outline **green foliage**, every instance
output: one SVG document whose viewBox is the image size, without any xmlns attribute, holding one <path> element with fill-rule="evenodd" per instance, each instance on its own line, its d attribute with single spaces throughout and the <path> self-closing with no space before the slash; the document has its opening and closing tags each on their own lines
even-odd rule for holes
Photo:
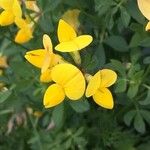
<svg viewBox="0 0 150 150">
<path fill-rule="evenodd" d="M 25 44 L 18 44 L 13 41 L 17 28 L 13 25 L 5 27 L 0 27 L 0 55 L 8 56 L 8 68 L 3 69 L 3 73 L 0 77 L 0 82 L 6 87 L 0 88 L 0 150 L 76 150 L 74 149 L 84 150 L 148 150 L 150 146 L 150 94 L 150 34 L 144 30 L 146 21 L 140 12 L 138 8 L 136 0 L 54 0 L 37 0 L 41 12 L 39 20 L 35 27 L 34 36 L 32 40 Z M 81 52 L 82 63 L 81 65 L 82 71 L 94 75 L 97 70 L 104 68 L 110 68 L 116 71 L 118 75 L 118 79 L 116 84 L 111 90 L 113 94 L 115 106 L 113 110 L 106 110 L 95 104 L 92 98 L 86 99 L 84 97 L 79 101 L 71 101 L 66 99 L 62 104 L 50 109 L 45 109 L 42 103 L 45 90 L 48 86 L 39 82 L 40 71 L 36 69 L 25 60 L 24 56 L 25 52 L 35 49 L 42 48 L 42 36 L 45 32 L 50 35 L 55 46 L 58 42 L 56 32 L 58 21 L 64 12 L 75 8 L 81 11 L 79 18 L 80 24 L 80 32 L 92 35 L 94 40 L 93 43 Z M 64 57 L 70 62 L 74 64 L 74 62 L 68 54 L 64 54 Z M 37 111 L 41 115 L 35 115 Z"/>
</svg>

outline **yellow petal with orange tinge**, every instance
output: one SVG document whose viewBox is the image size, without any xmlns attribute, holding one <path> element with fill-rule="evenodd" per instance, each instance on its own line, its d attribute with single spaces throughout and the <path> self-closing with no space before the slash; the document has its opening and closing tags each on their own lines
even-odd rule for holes
<svg viewBox="0 0 150 150">
<path fill-rule="evenodd" d="M 40 10 L 37 5 L 37 2 L 35 1 L 25 1 L 26 8 L 28 9 L 36 12 L 40 12 Z"/>
<path fill-rule="evenodd" d="M 77 99 L 81 98 L 84 93 L 85 89 L 85 80 L 83 76 L 83 75 L 79 69 L 71 64 L 63 63 L 65 64 L 60 64 L 55 66 L 52 70 L 51 77 L 52 75 L 52 80 L 59 84 L 64 88 L 66 96 L 71 99 L 73 100 L 77 100 Z"/>
<path fill-rule="evenodd" d="M 50 37 L 46 34 L 44 34 L 43 37 L 43 42 L 44 48 L 50 52 L 52 52 L 53 46 L 52 48 L 52 43 Z"/>
<path fill-rule="evenodd" d="M 0 7 L 4 9 L 5 10 L 9 10 L 13 7 L 12 6 L 14 0 L 0 0 Z"/>
<path fill-rule="evenodd" d="M 51 62 L 50 67 L 53 67 L 58 64 L 63 63 L 64 63 L 64 61 L 62 57 L 60 55 L 56 54 L 53 53 L 52 64 Z"/>
<path fill-rule="evenodd" d="M 55 106 L 59 104 L 64 100 L 65 96 L 65 94 L 61 86 L 57 84 L 51 84 L 53 85 L 49 86 L 44 95 L 44 101 L 43 101 L 45 108 L 49 108 Z"/>
<path fill-rule="evenodd" d="M 41 68 L 43 64 L 46 52 L 44 49 L 37 49 L 39 50 L 34 50 L 30 51 L 25 54 L 25 58 L 33 65 L 39 68 Z"/>
<path fill-rule="evenodd" d="M 75 31 L 69 24 L 64 21 L 65 20 L 60 19 L 58 26 L 58 32 L 57 30 L 58 38 L 60 43 L 63 42 L 69 41 L 72 40 L 77 36 Z"/>
<path fill-rule="evenodd" d="M 92 76 L 88 84 L 86 91 L 86 97 L 89 97 L 95 94 L 97 90 L 100 86 L 101 80 L 100 76 L 100 72 L 98 72 L 93 76 Z"/>
<path fill-rule="evenodd" d="M 107 87 L 111 86 L 112 85 L 116 82 L 117 78 L 117 74 L 112 70 L 108 69 L 104 69 L 99 71 L 100 72 L 100 76 L 101 80 L 100 88 Z"/>
<path fill-rule="evenodd" d="M 53 53 L 48 52 L 50 51 L 44 50 L 46 51 L 46 55 L 45 53 L 43 64 L 41 70 L 42 73 L 46 71 L 49 67 L 52 62 L 53 57 Z"/>
<path fill-rule="evenodd" d="M 99 105 L 102 107 L 106 108 L 107 109 L 112 109 L 114 105 L 113 98 L 111 92 L 106 88 L 101 89 L 97 90 L 97 91 L 93 96 L 94 101 Z"/>
<path fill-rule="evenodd" d="M 46 71 L 42 73 L 40 77 L 40 81 L 43 82 L 47 83 L 51 81 L 51 69 L 47 69 Z"/>
<path fill-rule="evenodd" d="M 15 17 L 20 17 L 21 18 L 22 16 L 22 12 L 21 7 L 18 0 L 14 0 L 14 1 L 12 5 L 12 10 Z"/>
<path fill-rule="evenodd" d="M 80 50 L 86 47 L 91 43 L 93 39 L 92 36 L 88 35 L 83 35 L 76 37 L 74 40 L 66 42 L 63 42 L 59 44 L 55 47 L 56 50 L 62 52 L 71 52 Z"/>
<path fill-rule="evenodd" d="M 147 31 L 149 31 L 150 29 L 150 21 L 149 21 L 146 26 L 145 29 Z"/>
<path fill-rule="evenodd" d="M 0 15 L 0 25 L 2 26 L 6 26 L 12 24 L 14 21 L 14 16 L 11 11 L 3 11 Z"/>
<path fill-rule="evenodd" d="M 149 20 L 150 20 L 150 0 L 137 0 L 138 6 L 142 14 Z"/>
<path fill-rule="evenodd" d="M 15 42 L 18 43 L 22 44 L 27 42 L 33 38 L 32 34 L 32 30 L 31 29 L 27 27 L 28 28 L 23 28 L 19 30 L 15 38 Z"/>
<path fill-rule="evenodd" d="M 17 17 L 15 19 L 15 24 L 20 28 L 26 28 L 24 27 L 28 26 L 27 22 L 25 22 L 27 21 L 21 18 Z"/>
</svg>

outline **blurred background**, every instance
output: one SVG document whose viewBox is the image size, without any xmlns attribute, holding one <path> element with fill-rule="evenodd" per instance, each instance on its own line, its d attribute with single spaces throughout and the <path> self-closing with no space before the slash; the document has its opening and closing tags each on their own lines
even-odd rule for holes
<svg viewBox="0 0 150 150">
<path fill-rule="evenodd" d="M 136 0 L 48 0 L 42 0 L 30 1 L 33 3 L 27 4 L 25 0 L 20 1 L 21 6 L 23 13 L 23 17 L 27 19 L 29 24 L 31 23 L 33 28 L 33 37 L 29 40 L 25 42 L 19 42 L 14 39 L 18 31 L 18 27 L 14 24 L 6 26 L 0 26 L 0 150 L 150 150 L 150 79 L 150 33 L 145 31 L 145 26 L 147 21 L 141 13 L 138 7 Z M 45 109 L 43 105 L 43 96 L 45 91 L 49 84 L 44 84 L 39 81 L 40 71 L 25 60 L 24 55 L 27 51 L 41 48 L 43 47 L 42 38 L 43 34 L 49 34 L 55 47 L 58 42 L 57 33 L 58 20 L 62 18 L 72 26 L 78 34 L 88 34 L 92 35 L 94 40 L 91 45 L 81 52 L 82 64 L 81 63 L 82 70 L 93 75 L 100 69 L 105 68 L 110 68 L 116 71 L 118 75 L 118 79 L 116 84 L 111 89 L 114 99 L 115 105 L 114 109 L 110 110 L 105 109 L 95 104 L 91 98 L 84 101 L 79 101 L 73 102 L 67 99 L 59 105 L 53 108 Z M 69 53 L 66 53 L 62 56 L 68 61 L 75 64 Z M 1 8 L 1 13 L 5 8 Z M 84 96 L 82 99 L 86 99 Z"/>
</svg>

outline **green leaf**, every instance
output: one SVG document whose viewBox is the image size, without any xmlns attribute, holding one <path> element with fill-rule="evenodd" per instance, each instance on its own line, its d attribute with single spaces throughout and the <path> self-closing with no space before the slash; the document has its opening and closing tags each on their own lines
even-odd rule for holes
<svg viewBox="0 0 150 150">
<path fill-rule="evenodd" d="M 145 71 L 141 70 L 137 72 L 131 77 L 133 81 L 134 79 L 135 83 L 140 84 L 143 76 L 144 72 Z"/>
<path fill-rule="evenodd" d="M 111 59 L 111 64 L 110 64 L 114 70 L 118 71 L 124 78 L 126 75 L 126 71 L 125 67 L 120 61 L 113 59 Z"/>
<path fill-rule="evenodd" d="M 150 103 L 150 90 L 148 90 L 146 98 L 142 101 L 140 101 L 138 102 L 142 105 L 149 105 Z"/>
<path fill-rule="evenodd" d="M 58 6 L 61 2 L 63 0 L 54 0 L 56 1 L 50 0 L 46 1 L 46 2 L 42 0 L 38 0 L 37 2 L 39 7 L 40 6 L 43 11 L 44 9 L 44 13 L 46 11 L 54 11 Z"/>
<path fill-rule="evenodd" d="M 130 53 L 131 61 L 134 65 L 137 61 L 138 61 L 142 54 L 141 55 L 141 50 L 137 48 L 136 49 L 132 49 Z"/>
<path fill-rule="evenodd" d="M 150 47 L 150 37 L 148 37 L 144 39 L 138 44 L 141 46 L 146 47 Z"/>
<path fill-rule="evenodd" d="M 115 87 L 115 93 L 120 93 L 125 91 L 127 87 L 127 81 L 125 79 L 121 78 L 119 79 L 118 79 L 116 84 Z"/>
<path fill-rule="evenodd" d="M 86 98 L 80 98 L 82 99 L 75 101 L 71 101 L 70 99 L 69 103 L 70 105 L 73 109 L 74 110 L 78 113 L 82 113 L 88 111 L 90 109 L 90 105 Z"/>
<path fill-rule="evenodd" d="M 95 63 L 96 68 L 95 69 L 97 70 L 103 67 L 105 63 L 106 60 L 104 48 L 102 44 L 100 44 L 96 50 L 94 54 L 94 55 L 96 59 L 96 65 Z"/>
<path fill-rule="evenodd" d="M 105 14 L 106 14 L 107 11 L 110 10 L 111 6 L 115 5 L 116 3 L 114 1 L 110 0 L 104 0 L 106 1 L 100 0 L 95 0 L 95 9 L 97 13 L 98 11 L 98 15 L 101 16 Z"/>
<path fill-rule="evenodd" d="M 121 18 L 124 25 L 126 27 L 129 25 L 130 21 L 131 18 L 129 13 L 128 12 L 125 7 L 120 7 L 121 13 Z"/>
<path fill-rule="evenodd" d="M 150 64 L 150 56 L 146 57 L 145 57 L 143 61 L 144 64 Z"/>
<path fill-rule="evenodd" d="M 9 98 L 9 97 L 12 93 L 12 91 L 11 90 L 7 90 L 5 91 L 1 91 L 0 94 L 0 103 L 2 103 Z"/>
<path fill-rule="evenodd" d="M 124 38 L 120 36 L 117 36 L 113 35 L 115 36 L 111 36 L 104 42 L 115 50 L 121 52 L 127 52 L 128 51 L 128 47 L 127 43 L 124 39 Z"/>
<path fill-rule="evenodd" d="M 1 110 L 0 113 L 0 115 L 8 114 L 11 113 L 9 114 L 13 113 L 13 109 L 4 109 L 6 110 Z"/>
<path fill-rule="evenodd" d="M 140 112 L 137 112 L 137 113 L 134 120 L 134 127 L 137 131 L 141 133 L 145 133 L 145 124 L 142 116 L 141 116 Z"/>
<path fill-rule="evenodd" d="M 139 84 L 133 84 L 131 83 L 127 92 L 127 96 L 131 99 L 135 97 L 137 95 L 139 87 Z"/>
<path fill-rule="evenodd" d="M 146 122 L 150 125 L 150 111 L 146 110 L 141 110 L 141 112 L 140 110 L 141 114 Z"/>
<path fill-rule="evenodd" d="M 129 2 L 128 0 L 127 6 L 127 10 L 132 17 L 138 22 L 141 24 L 143 24 L 145 20 L 144 17 L 140 11 L 137 5 L 137 1 L 131 0 Z"/>
<path fill-rule="evenodd" d="M 58 105 L 54 108 L 54 109 L 52 113 L 52 118 L 54 122 L 54 123 L 56 126 L 57 127 L 61 127 L 63 123 L 64 115 L 64 104 L 62 103 Z"/>
<path fill-rule="evenodd" d="M 110 30 L 113 28 L 115 22 L 114 17 L 114 16 L 118 10 L 118 7 L 113 7 L 113 8 L 109 10 L 106 14 L 105 20 L 106 24 L 105 22 L 107 28 Z"/>
<path fill-rule="evenodd" d="M 136 114 L 136 110 L 132 110 L 128 112 L 124 115 L 124 121 L 127 126 L 130 126 L 132 122 L 132 121 L 134 118 Z"/>
<path fill-rule="evenodd" d="M 141 33 L 135 33 L 132 37 L 130 42 L 129 47 L 131 47 L 131 48 L 139 46 L 140 41 L 141 43 L 142 38 L 140 34 Z"/>
<path fill-rule="evenodd" d="M 136 72 L 141 70 L 141 68 L 140 64 L 136 63 L 137 64 L 132 64 L 131 63 L 130 68 L 128 72 L 128 76 L 129 78 L 133 78 Z"/>
</svg>

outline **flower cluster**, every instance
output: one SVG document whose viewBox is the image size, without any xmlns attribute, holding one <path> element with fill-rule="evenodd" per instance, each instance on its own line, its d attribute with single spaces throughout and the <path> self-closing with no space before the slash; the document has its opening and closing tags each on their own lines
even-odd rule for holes
<svg viewBox="0 0 150 150">
<path fill-rule="evenodd" d="M 15 24 L 18 28 L 18 32 L 16 34 L 15 38 L 15 42 L 20 43 L 20 44 L 28 42 L 33 36 L 34 24 L 34 23 L 27 14 L 23 14 L 21 7 L 22 2 L 18 0 L 0 0 L 0 7 L 2 10 L 1 14 L 0 15 L 0 26 L 7 26 L 13 24 Z M 39 10 L 40 11 L 36 4 L 36 1 L 24 1 L 26 8 L 31 10 L 34 12 L 31 15 L 32 18 L 33 16 L 35 23 L 38 19 L 38 17 L 35 17 L 38 12 L 39 14 Z"/>
<path fill-rule="evenodd" d="M 25 58 L 33 65 L 41 69 L 41 73 L 40 80 L 42 82 L 47 82 L 51 84 L 45 92 L 44 97 L 43 103 L 46 109 L 55 106 L 59 104 L 67 97 L 71 100 L 78 100 L 85 94 L 87 98 L 93 96 L 94 101 L 99 105 L 103 107 L 108 109 L 112 109 L 114 105 L 113 98 L 111 93 L 107 88 L 116 82 L 117 76 L 115 72 L 109 69 L 100 70 L 93 76 L 86 73 L 83 73 L 75 66 L 66 61 L 63 57 L 53 52 L 53 48 L 51 40 L 48 35 L 44 34 L 43 39 L 43 48 L 35 50 L 30 51 L 25 54 Z M 92 36 L 88 35 L 82 35 L 78 36 L 75 30 L 71 25 L 64 21 L 65 20 L 60 19 L 58 26 L 57 32 L 58 36 L 59 44 L 55 46 L 55 50 L 63 53 L 68 51 L 74 59 L 74 60 L 78 66 L 81 62 L 79 51 L 88 46 L 93 40 Z M 87 88 L 86 87 L 86 78 L 88 83 Z"/>
</svg>

